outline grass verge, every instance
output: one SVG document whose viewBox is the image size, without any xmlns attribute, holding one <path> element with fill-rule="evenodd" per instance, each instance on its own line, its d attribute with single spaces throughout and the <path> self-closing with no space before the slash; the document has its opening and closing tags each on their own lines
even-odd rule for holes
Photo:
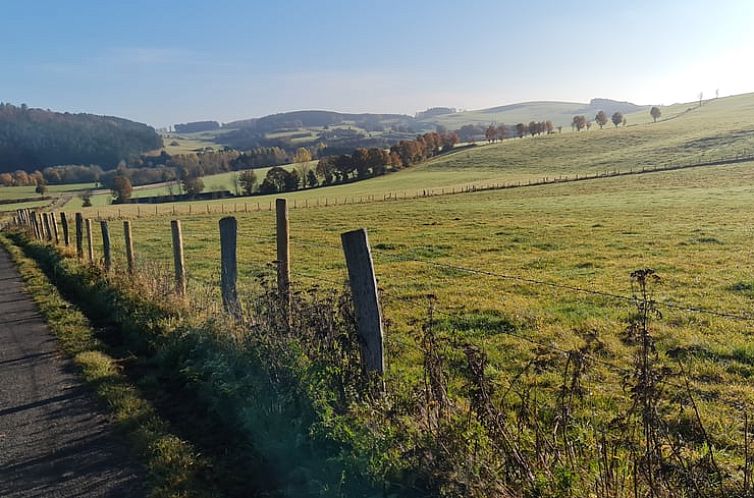
<svg viewBox="0 0 754 498">
<path fill-rule="evenodd" d="M 72 358 L 82 377 L 105 405 L 117 428 L 125 434 L 139 458 L 148 470 L 148 487 L 152 497 L 163 497 L 215 496 L 215 492 L 201 476 L 210 467 L 207 459 L 201 456 L 191 444 L 173 434 L 168 423 L 159 416 L 154 408 L 127 379 L 115 359 L 108 355 L 102 342 L 95 337 L 95 330 L 82 311 L 65 299 L 33 260 L 29 258 L 5 236 L 0 236 L 0 243 L 12 256 L 25 282 L 25 288 L 30 293 L 51 330 L 58 339 L 64 352 Z"/>
</svg>

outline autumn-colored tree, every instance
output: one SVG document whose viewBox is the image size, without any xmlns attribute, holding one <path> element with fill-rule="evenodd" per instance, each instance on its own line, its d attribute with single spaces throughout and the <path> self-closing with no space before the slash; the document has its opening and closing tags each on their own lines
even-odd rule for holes
<svg viewBox="0 0 754 498">
<path fill-rule="evenodd" d="M 551 134 L 554 132 L 554 128 L 553 124 L 551 120 L 547 120 L 544 122 L 545 128 L 545 130 L 547 134 Z"/>
<path fill-rule="evenodd" d="M 580 131 L 585 128 L 587 127 L 587 119 L 582 115 L 578 115 L 573 117 L 572 123 L 572 127 L 578 131 Z"/>
<path fill-rule="evenodd" d="M 650 114 L 653 119 L 653 122 L 657 123 L 656 122 L 659 117 L 661 117 L 662 113 L 660 109 L 658 107 L 654 106 L 650 109 Z"/>
<path fill-rule="evenodd" d="M 111 190 L 114 199 L 113 203 L 118 204 L 124 203 L 131 198 L 133 188 L 130 179 L 127 177 L 122 175 L 118 175 L 113 178 Z"/>
<path fill-rule="evenodd" d="M 604 111 L 600 110 L 595 116 L 595 120 L 601 129 L 605 126 L 604 125 L 608 123 L 608 117 L 606 113 Z"/>
<path fill-rule="evenodd" d="M 191 197 L 194 197 L 200 193 L 204 190 L 205 186 L 201 178 L 196 176 L 188 176 L 183 178 L 182 182 L 184 191 Z"/>
<path fill-rule="evenodd" d="M 4 186 L 12 186 L 13 184 L 13 176 L 9 173 L 4 173 L 0 174 L 0 183 Z"/>
<path fill-rule="evenodd" d="M 619 126 L 619 124 L 623 123 L 625 118 L 624 117 L 622 113 L 617 111 L 612 115 L 611 119 L 615 127 Z"/>
<path fill-rule="evenodd" d="M 242 188 L 245 195 L 251 195 L 257 182 L 257 177 L 255 172 L 251 169 L 240 172 L 239 179 Z"/>
<path fill-rule="evenodd" d="M 293 158 L 293 163 L 299 163 L 308 162 L 312 160 L 312 156 L 311 152 L 307 149 L 303 147 L 299 147 L 296 152 Z"/>
</svg>

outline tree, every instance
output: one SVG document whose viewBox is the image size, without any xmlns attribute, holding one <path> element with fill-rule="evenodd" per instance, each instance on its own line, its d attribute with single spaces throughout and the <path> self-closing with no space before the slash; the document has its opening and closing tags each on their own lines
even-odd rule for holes
<svg viewBox="0 0 754 498">
<path fill-rule="evenodd" d="M 699 103 L 699 107 L 701 107 L 703 103 L 703 92 L 700 92 L 698 95 Z"/>
<path fill-rule="evenodd" d="M 485 131 L 485 137 L 489 144 L 490 142 L 494 143 L 497 138 L 497 131 L 494 125 L 490 124 Z"/>
<path fill-rule="evenodd" d="M 332 184 L 334 180 L 335 168 L 335 157 L 324 157 L 319 160 L 316 169 L 316 174 L 323 179 L 322 180 L 323 185 L 328 185 Z"/>
<path fill-rule="evenodd" d="M 526 135 L 527 127 L 526 125 L 522 123 L 518 123 L 516 126 L 516 133 L 519 138 L 523 138 Z"/>
<path fill-rule="evenodd" d="M 501 141 L 502 141 L 506 138 L 508 134 L 508 129 L 503 123 L 496 128 L 496 132 L 497 138 Z"/>
<path fill-rule="evenodd" d="M 239 180 L 241 184 L 243 191 L 245 195 L 251 195 L 257 182 L 257 176 L 253 170 L 249 169 L 242 172 L 239 176 Z"/>
<path fill-rule="evenodd" d="M 615 127 L 616 127 L 623 122 L 625 118 L 624 117 L 622 113 L 617 111 L 612 115 L 611 119 Z"/>
<path fill-rule="evenodd" d="M 293 163 L 303 163 L 308 162 L 312 160 L 312 156 L 311 152 L 307 149 L 303 147 L 299 147 L 296 152 L 293 158 Z"/>
<path fill-rule="evenodd" d="M 47 192 L 48 190 L 47 186 L 43 183 L 38 183 L 34 191 L 42 196 L 44 196 Z"/>
<path fill-rule="evenodd" d="M 242 187 L 240 179 L 240 175 L 238 173 L 234 173 L 232 176 L 232 182 L 234 190 L 234 194 L 237 196 L 240 196 L 242 191 Z"/>
<path fill-rule="evenodd" d="M 604 125 L 608 123 L 608 117 L 606 113 L 604 111 L 600 110 L 595 116 L 595 120 L 601 129 L 605 126 Z"/>
<path fill-rule="evenodd" d="M 584 115 L 578 115 L 573 117 L 572 123 L 572 127 L 578 131 L 580 131 L 586 127 L 587 127 L 587 121 Z"/>
<path fill-rule="evenodd" d="M 78 195 L 82 200 L 82 207 L 91 207 L 92 205 L 91 199 L 93 195 L 93 191 L 91 190 L 87 190 Z"/>
<path fill-rule="evenodd" d="M 660 109 L 658 107 L 654 106 L 650 109 L 650 114 L 653 119 L 653 122 L 657 123 L 656 122 L 659 117 L 661 117 L 662 113 Z"/>
<path fill-rule="evenodd" d="M 264 194 L 285 192 L 297 190 L 299 183 L 298 174 L 294 171 L 290 172 L 280 167 L 273 167 L 268 172 L 260 187 L 260 192 Z"/>
<path fill-rule="evenodd" d="M 317 176 L 314 170 L 310 169 L 307 174 L 306 181 L 307 185 L 311 188 L 318 186 L 319 181 L 318 180 Z"/>
<path fill-rule="evenodd" d="M 190 197 L 194 197 L 200 193 L 204 190 L 205 186 L 203 182 L 200 177 L 194 176 L 188 176 L 184 177 L 182 182 L 184 190 Z"/>
<path fill-rule="evenodd" d="M 123 175 L 118 175 L 113 178 L 111 189 L 115 204 L 120 204 L 124 203 L 131 198 L 133 188 L 130 179 Z"/>
<path fill-rule="evenodd" d="M 533 137 L 537 134 L 537 123 L 534 121 L 530 121 L 528 125 L 528 130 L 529 134 Z"/>
</svg>

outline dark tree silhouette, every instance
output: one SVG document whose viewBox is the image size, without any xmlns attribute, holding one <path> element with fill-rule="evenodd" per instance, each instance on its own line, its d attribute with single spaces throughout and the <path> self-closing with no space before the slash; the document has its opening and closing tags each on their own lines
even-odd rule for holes
<svg viewBox="0 0 754 498">
<path fill-rule="evenodd" d="M 654 106 L 650 109 L 650 114 L 653 119 L 653 122 L 657 123 L 656 122 L 659 117 L 661 117 L 662 113 L 660 109 L 658 107 Z"/>
<path fill-rule="evenodd" d="M 612 115 L 611 119 L 613 123 L 616 127 L 623 123 L 625 118 L 624 117 L 622 113 L 617 111 Z"/>
</svg>

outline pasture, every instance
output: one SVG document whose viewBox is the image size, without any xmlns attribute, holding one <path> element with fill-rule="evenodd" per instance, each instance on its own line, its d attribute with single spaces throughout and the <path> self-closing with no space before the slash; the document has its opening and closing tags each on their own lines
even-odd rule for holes
<svg viewBox="0 0 754 498">
<path fill-rule="evenodd" d="M 489 355 L 486 373 L 508 398 L 535 392 L 554 407 L 564 381 L 562 366 L 570 352 L 596 342 L 600 347 L 581 382 L 591 406 L 580 411 L 575 427 L 608 427 L 613 419 L 630 411 L 633 400 L 625 385 L 636 360 L 636 348 L 625 331 L 636 310 L 630 273 L 641 268 L 654 268 L 661 280 L 651 291 L 661 313 L 652 324 L 658 364 L 671 372 L 663 385 L 665 400 L 691 397 L 724 473 L 738 476 L 742 462 L 742 413 L 754 405 L 754 348 L 751 341 L 754 300 L 754 233 L 750 221 L 754 213 L 754 161 L 493 191 L 381 201 L 384 193 L 460 187 L 469 184 L 525 182 L 532 179 L 681 164 L 751 153 L 754 148 L 754 98 L 746 96 L 713 102 L 661 123 L 523 139 L 463 150 L 388 176 L 351 184 L 286 194 L 299 207 L 290 211 L 292 281 L 294 292 L 343 288 L 347 274 L 339 234 L 362 226 L 368 229 L 386 322 L 387 385 L 396 392 L 423 375 L 422 337 L 430 323 L 451 349 L 469 343 Z M 121 217 L 131 218 L 137 263 L 142 271 L 169 287 L 172 262 L 170 218 L 182 220 L 189 292 L 199 311 L 219 302 L 219 219 L 232 213 L 239 221 L 239 289 L 242 303 L 252 302 L 263 281 L 274 281 L 275 212 L 253 209 L 257 200 L 264 207 L 274 196 L 159 206 L 157 216 L 146 206 L 136 218 L 133 205 L 122 207 Z M 124 231 L 115 207 L 82 209 L 86 217 L 109 217 L 116 268 L 125 269 Z M 457 349 L 448 356 L 447 372 L 450 397 L 466 400 L 466 369 Z M 335 205 L 312 202 L 325 196 L 344 199 L 374 196 L 380 201 Z M 688 410 L 674 417 L 677 429 L 697 438 Z M 101 239 L 95 223 L 95 254 L 102 255 Z M 599 435 L 584 428 L 584 441 L 594 441 Z"/>
</svg>

